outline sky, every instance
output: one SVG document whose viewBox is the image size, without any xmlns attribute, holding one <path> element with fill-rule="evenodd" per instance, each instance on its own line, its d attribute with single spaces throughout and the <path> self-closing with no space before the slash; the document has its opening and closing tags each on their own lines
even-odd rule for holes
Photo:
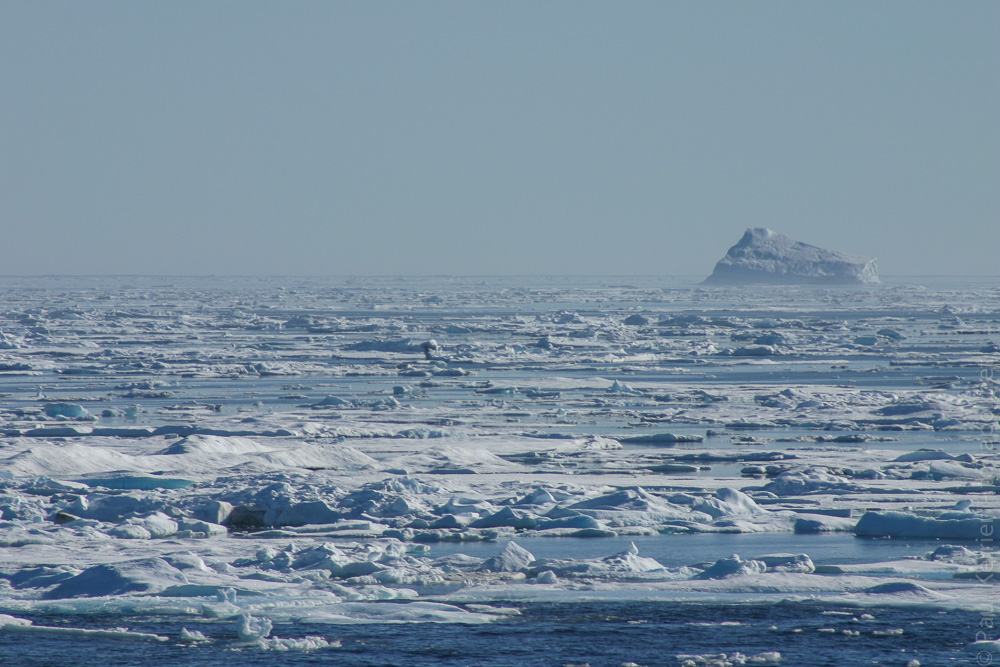
<svg viewBox="0 0 1000 667">
<path fill-rule="evenodd" d="M 0 7 L 0 275 L 73 274 L 294 275 L 706 275 L 748 227 L 767 227 L 813 245 L 876 258 L 884 275 L 1000 275 L 1000 3 L 990 1 L 750 2 L 504 0 L 500 2 L 52 1 L 7 0 Z"/>
</svg>

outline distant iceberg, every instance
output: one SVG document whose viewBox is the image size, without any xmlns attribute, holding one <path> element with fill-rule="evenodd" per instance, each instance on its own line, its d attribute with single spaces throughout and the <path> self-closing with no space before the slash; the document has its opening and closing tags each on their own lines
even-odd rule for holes
<svg viewBox="0 0 1000 667">
<path fill-rule="evenodd" d="M 703 283 L 709 285 L 773 284 L 866 284 L 879 283 L 875 259 L 849 255 L 799 242 L 789 237 L 764 228 L 749 228 L 737 244 L 731 247 L 724 258 L 717 263 L 713 272 Z"/>
</svg>

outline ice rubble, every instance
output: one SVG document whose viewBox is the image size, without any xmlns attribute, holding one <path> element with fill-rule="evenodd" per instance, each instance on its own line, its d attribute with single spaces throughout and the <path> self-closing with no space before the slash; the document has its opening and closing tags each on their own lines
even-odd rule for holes
<svg viewBox="0 0 1000 667">
<path fill-rule="evenodd" d="M 878 277 L 875 259 L 852 256 L 799 242 L 765 228 L 748 228 L 739 242 L 730 248 L 725 257 L 717 263 L 713 273 L 704 282 L 709 285 L 732 285 L 760 283 L 781 284 L 853 284 L 878 283 Z"/>
<path fill-rule="evenodd" d="M 781 653 L 776 651 L 768 651 L 757 654 L 746 655 L 740 652 L 712 654 L 679 654 L 675 656 L 681 667 L 734 667 L 742 665 L 769 664 L 779 664 L 782 658 Z"/>
</svg>

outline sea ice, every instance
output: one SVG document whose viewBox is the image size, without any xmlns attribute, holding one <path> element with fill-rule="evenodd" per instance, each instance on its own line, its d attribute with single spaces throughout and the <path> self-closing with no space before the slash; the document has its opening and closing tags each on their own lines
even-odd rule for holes
<svg viewBox="0 0 1000 667">
<path fill-rule="evenodd" d="M 132 290 L 109 278 L 106 288 L 12 289 L 0 292 L 0 313 L 10 346 L 0 356 L 0 611 L 16 618 L 59 614 L 80 633 L 99 614 L 223 624 L 222 633 L 169 631 L 193 646 L 219 644 L 245 616 L 275 623 L 491 623 L 506 614 L 490 606 L 500 600 L 668 600 L 720 604 L 732 601 L 981 609 L 995 596 L 996 550 L 980 537 L 997 528 L 996 382 L 990 377 L 992 310 L 1000 294 L 993 284 L 939 288 L 892 283 L 877 288 L 714 290 L 655 279 L 523 279 L 392 281 L 372 278 L 355 284 L 282 278 L 229 286 L 177 278 L 175 286 Z M 798 279 L 799 258 L 809 279 L 835 279 L 833 255 L 792 244 L 773 266 Z M 248 627 L 246 649 L 308 649 L 336 643 L 324 638 L 282 639 Z M 63 299 L 73 302 L 74 319 L 54 315 Z M 761 269 L 767 243 L 746 249 Z M 903 540 L 847 540 L 850 533 Z M 727 652 L 730 664 L 753 657 Z"/>
</svg>

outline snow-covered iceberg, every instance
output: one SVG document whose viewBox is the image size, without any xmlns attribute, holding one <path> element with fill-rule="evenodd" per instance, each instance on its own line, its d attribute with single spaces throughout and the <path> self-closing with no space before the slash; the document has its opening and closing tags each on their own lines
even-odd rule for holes
<svg viewBox="0 0 1000 667">
<path fill-rule="evenodd" d="M 729 249 L 725 257 L 717 263 L 713 272 L 703 283 L 711 285 L 726 285 L 759 283 L 774 284 L 855 284 L 878 283 L 876 259 L 854 256 L 809 245 L 765 228 L 748 228 L 740 241 Z"/>
</svg>

